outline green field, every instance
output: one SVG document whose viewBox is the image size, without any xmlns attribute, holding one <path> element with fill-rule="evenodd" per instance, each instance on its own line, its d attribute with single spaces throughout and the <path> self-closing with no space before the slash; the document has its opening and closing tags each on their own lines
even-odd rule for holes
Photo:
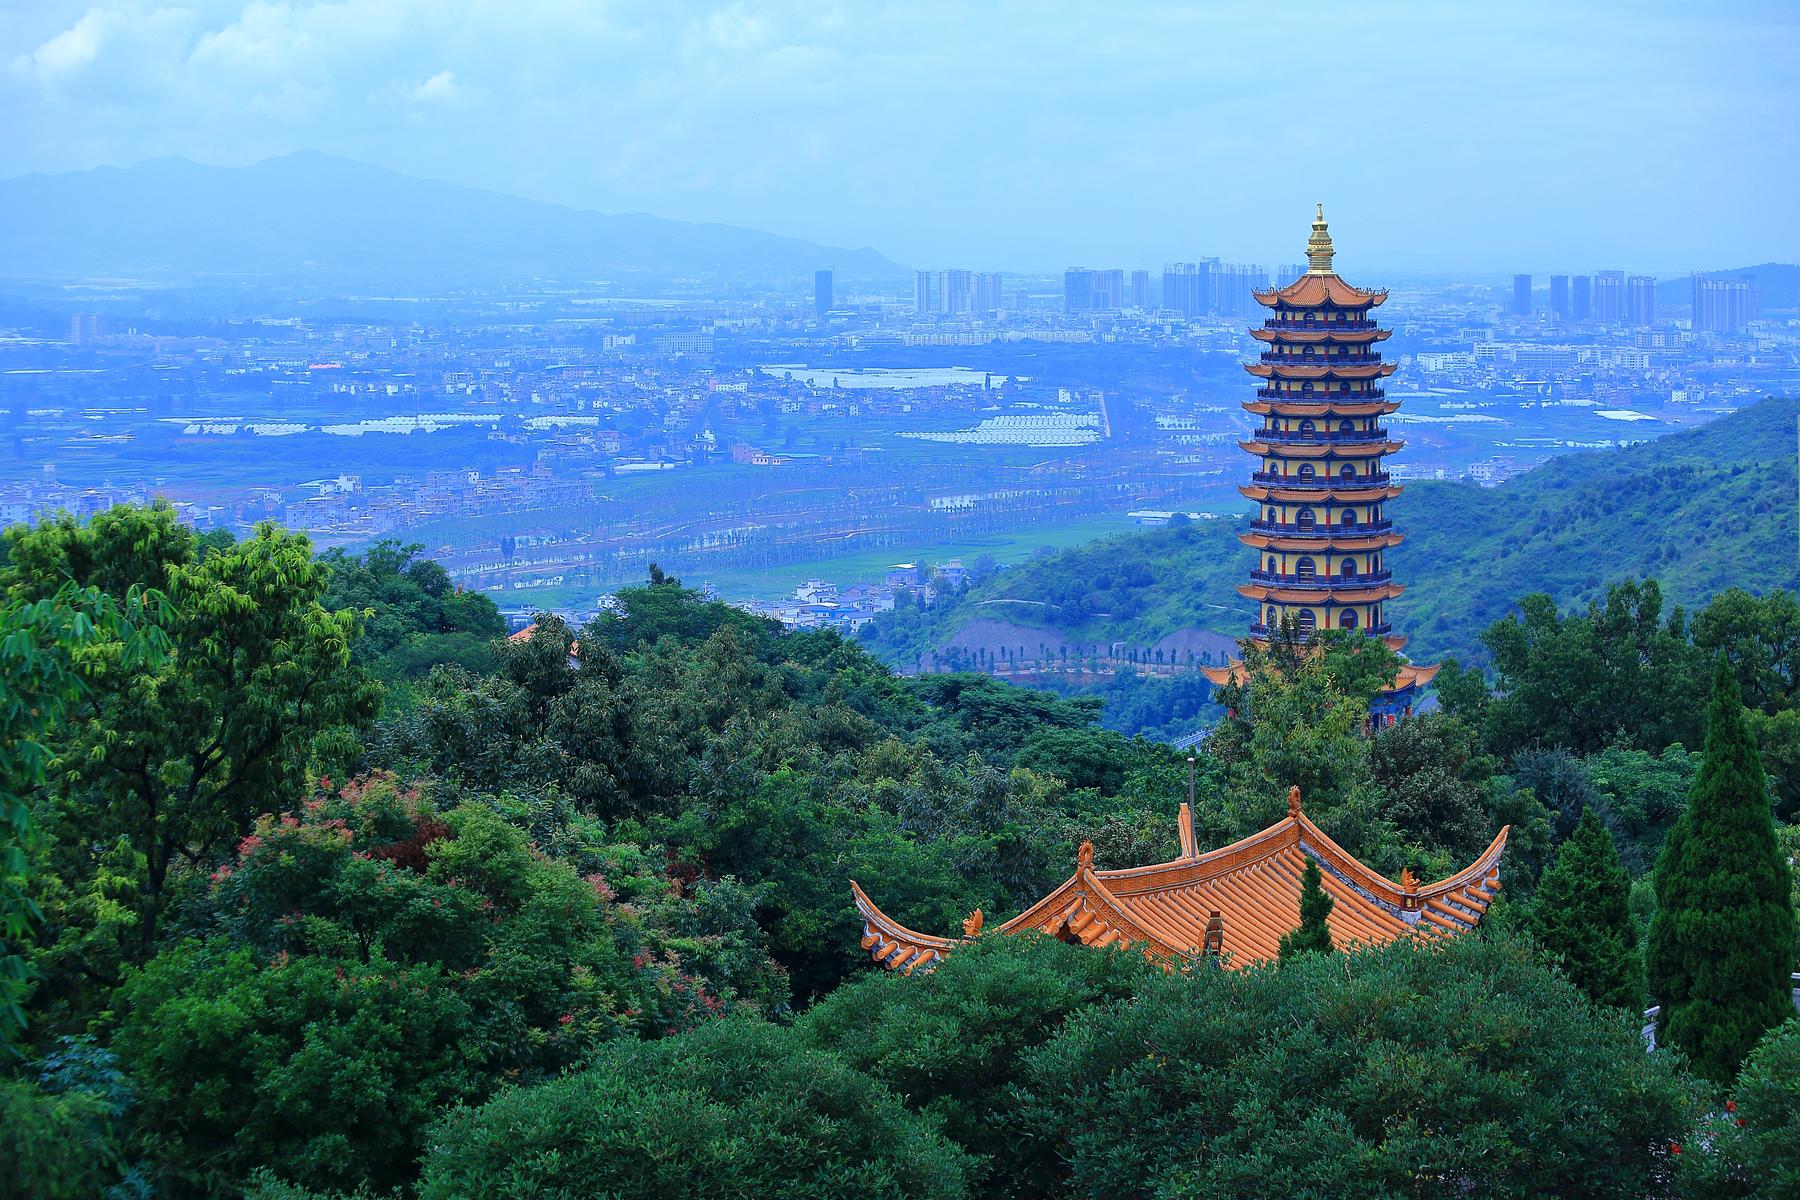
<svg viewBox="0 0 1800 1200">
<path fill-rule="evenodd" d="M 729 570 L 683 580 L 694 587 L 709 583 L 725 600 L 768 600 L 790 595 L 795 586 L 809 579 L 820 579 L 841 585 L 882 580 L 890 564 L 901 562 L 941 563 L 959 557 L 968 566 L 981 554 L 991 554 L 1003 566 L 1022 562 L 1042 548 L 1060 550 L 1119 533 L 1142 528 L 1123 514 L 1111 514 L 954 541 L 893 548 L 814 561 L 791 563 L 769 568 Z M 553 610 L 585 610 L 596 602 L 595 588 L 584 586 L 493 591 L 491 595 L 505 609 L 531 602 Z"/>
</svg>

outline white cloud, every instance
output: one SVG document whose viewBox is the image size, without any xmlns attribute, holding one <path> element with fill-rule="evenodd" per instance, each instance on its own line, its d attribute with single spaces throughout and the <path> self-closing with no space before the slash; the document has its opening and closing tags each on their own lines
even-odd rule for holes
<svg viewBox="0 0 1800 1200">
<path fill-rule="evenodd" d="M 414 104 L 429 105 L 454 105 L 466 100 L 466 91 L 457 84 L 453 71 L 441 70 L 416 86 L 409 92 L 409 98 Z"/>
</svg>

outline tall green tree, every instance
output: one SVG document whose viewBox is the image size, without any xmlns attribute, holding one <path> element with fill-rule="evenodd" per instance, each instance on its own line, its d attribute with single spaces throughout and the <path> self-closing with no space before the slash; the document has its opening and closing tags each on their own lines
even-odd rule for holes
<svg viewBox="0 0 1800 1200">
<path fill-rule="evenodd" d="M 1304 953 L 1330 953 L 1335 949 L 1327 919 L 1336 902 L 1322 887 L 1322 873 L 1316 861 L 1308 857 L 1301 879 L 1300 922 L 1296 928 L 1282 935 L 1279 945 L 1279 958 L 1284 961 Z"/>
<path fill-rule="evenodd" d="M 1574 983 L 1599 1003 L 1636 1009 L 1641 1005 L 1644 987 L 1635 926 L 1629 907 L 1630 882 L 1612 837 L 1593 808 L 1588 808 L 1542 878 L 1532 905 L 1530 925 L 1543 947 L 1558 960 Z"/>
<path fill-rule="evenodd" d="M 26 1025 L 22 1003 L 30 972 L 22 946 L 42 912 L 27 887 L 26 873 L 35 835 L 31 799 L 47 780 L 52 757 L 49 743 L 85 690 L 84 667 L 101 641 L 111 641 L 122 664 L 159 664 L 166 644 L 154 619 L 165 611 L 162 594 L 128 588 L 122 604 L 99 590 L 65 581 L 49 597 L 0 601 L 0 1047 L 11 1047 Z"/>
<path fill-rule="evenodd" d="M 1746 1055 L 1765 1031 L 1792 1015 L 1789 976 L 1794 960 L 1794 912 L 1788 890 L 1788 866 L 1778 852 L 1766 780 L 1730 665 L 1723 659 L 1716 665 L 1703 762 L 1686 810 L 1668 837 L 1656 873 L 1657 910 L 1650 927 L 1648 969 L 1651 994 L 1659 1005 L 1658 1040 L 1684 1049 L 1700 1072 L 1721 1083 L 1730 1081 Z"/>
<path fill-rule="evenodd" d="M 52 859 L 40 959 L 90 983 L 116 983 L 119 960 L 141 960 L 153 950 L 175 881 L 201 877 L 262 811 L 279 811 L 299 801 L 309 764 L 353 740 L 343 735 L 372 718 L 380 691 L 349 659 L 358 621 L 350 612 L 328 612 L 320 602 L 329 580 L 306 538 L 264 524 L 246 541 L 200 554 L 195 537 L 166 505 L 115 508 L 83 524 L 67 518 L 9 531 L 0 587 L 15 602 L 32 602 L 71 582 L 122 600 L 140 588 L 166 594 L 168 607 L 159 622 L 169 651 L 157 664 L 132 657 L 124 635 L 104 639 L 83 658 L 85 693 L 50 744 L 46 817 L 58 827 Z M 111 933 L 91 940 L 98 919 L 111 923 Z M 107 875 L 99 895 L 88 885 Z"/>
</svg>

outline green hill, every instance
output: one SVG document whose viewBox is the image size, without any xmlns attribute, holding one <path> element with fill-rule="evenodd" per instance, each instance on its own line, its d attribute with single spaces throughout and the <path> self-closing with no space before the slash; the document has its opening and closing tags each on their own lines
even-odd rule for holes
<svg viewBox="0 0 1800 1200">
<path fill-rule="evenodd" d="M 1389 607 L 1395 627 L 1413 638 L 1409 653 L 1421 661 L 1452 654 L 1466 661 L 1483 657 L 1478 634 L 1526 592 L 1548 591 L 1564 608 L 1583 605 L 1613 580 L 1650 575 L 1660 580 L 1672 602 L 1693 605 L 1732 585 L 1758 592 L 1800 585 L 1800 523 L 1797 518 L 1796 432 L 1800 399 L 1769 399 L 1700 428 L 1623 449 L 1570 454 L 1495 488 L 1435 481 L 1411 483 L 1392 511 L 1407 540 L 1390 555 L 1394 571 L 1409 590 Z M 1072 641 L 1149 646 L 1185 628 L 1239 635 L 1252 612 L 1234 590 L 1250 567 L 1251 554 L 1235 540 L 1242 523 L 1221 521 L 1115 537 L 1034 559 L 1000 574 L 953 603 L 884 615 L 868 632 L 877 650 L 898 664 L 945 644 L 979 620 L 1050 631 Z"/>
</svg>

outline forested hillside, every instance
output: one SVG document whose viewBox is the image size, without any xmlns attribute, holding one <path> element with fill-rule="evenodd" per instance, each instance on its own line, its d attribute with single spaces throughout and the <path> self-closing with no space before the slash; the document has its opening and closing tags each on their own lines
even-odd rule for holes
<svg viewBox="0 0 1800 1200">
<path fill-rule="evenodd" d="M 1033 1198 L 1198 1194 L 1768 1196 L 1791 1146 L 1800 1027 L 1782 1025 L 1795 946 L 1789 873 L 1800 803 L 1800 610 L 1791 593 L 1721 595 L 1691 622 L 1670 621 L 1654 585 L 1614 587 L 1592 613 L 1534 601 L 1486 633 L 1495 677 L 1449 669 L 1443 710 L 1370 733 L 1367 703 L 1395 659 L 1360 635 L 1252 655 L 1248 687 L 1193 761 L 1196 837 L 1218 847 L 1279 821 L 1296 785 L 1311 818 L 1347 851 L 1390 878 L 1448 876 L 1508 827 L 1502 899 L 1455 941 L 1335 946 L 1320 925 L 1264 964 L 1168 961 L 1034 937 L 976 937 L 929 975 L 874 971 L 849 888 L 855 878 L 909 927 L 949 935 L 978 909 L 995 926 L 1070 875 L 1085 842 L 1102 868 L 1170 860 L 1189 766 L 1173 749 L 1095 727 L 1097 705 L 962 673 L 902 678 L 832 632 L 793 632 L 706 598 L 658 572 L 581 630 L 544 615 L 528 639 L 499 639 L 497 613 L 405 546 L 316 558 L 306 538 L 266 525 L 245 541 L 196 536 L 162 506 L 10 529 L 0 544 L 0 1126 L 0 1196 L 292 1200 L 720 1196 Z M 1682 942 L 1693 897 L 1747 883 L 1729 954 Z M 1646 1055 L 1639 1030 L 1647 1000 L 1671 1005 L 1664 1049 Z M 1719 848 L 1697 866 L 1657 867 L 1663 844 Z"/>
<path fill-rule="evenodd" d="M 1440 481 L 1413 482 L 1391 509 L 1406 540 L 1389 558 L 1408 591 L 1390 606 L 1393 624 L 1413 639 L 1407 653 L 1423 662 L 1451 654 L 1469 662 L 1486 658 L 1479 633 L 1524 594 L 1548 591 L 1566 608 L 1600 597 L 1607 581 L 1655 575 L 1673 603 L 1692 606 L 1731 586 L 1760 591 L 1800 584 L 1800 524 L 1797 520 L 1796 429 L 1800 399 L 1770 399 L 1698 429 L 1622 449 L 1567 455 L 1494 488 Z M 904 667 L 954 640 L 957 631 L 977 621 L 1002 620 L 1085 643 L 1148 646 L 1188 627 L 1239 637 L 1252 614 L 1236 591 L 1254 557 L 1235 539 L 1241 523 L 1219 520 L 1111 538 L 1034 559 L 1000 574 L 946 605 L 898 608 L 867 627 L 867 643 L 882 659 Z"/>
</svg>

